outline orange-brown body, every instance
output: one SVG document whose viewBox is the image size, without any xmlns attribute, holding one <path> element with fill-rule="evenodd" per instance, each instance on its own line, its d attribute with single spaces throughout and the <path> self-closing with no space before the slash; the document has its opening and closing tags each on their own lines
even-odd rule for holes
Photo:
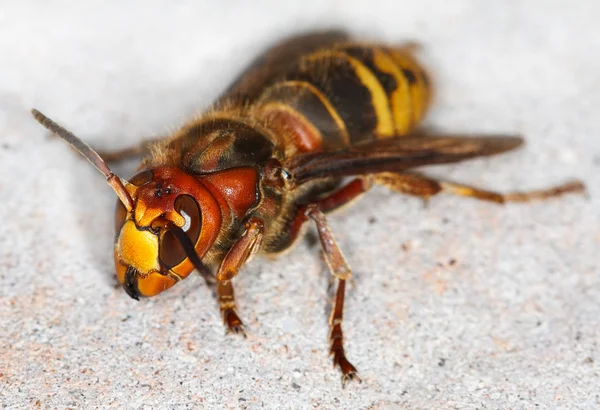
<svg viewBox="0 0 600 410">
<path fill-rule="evenodd" d="M 278 252 L 289 246 L 296 237 L 301 223 L 294 223 L 298 207 L 322 196 L 338 186 L 338 179 L 324 178 L 305 184 L 295 190 L 287 190 L 261 178 L 268 164 L 279 164 L 299 153 L 333 151 L 374 139 L 406 134 L 416 126 L 426 109 L 430 98 L 429 82 L 424 72 L 406 50 L 351 43 L 337 43 L 310 51 L 286 62 L 286 69 L 263 82 L 260 90 L 249 89 L 237 90 L 236 85 L 207 113 L 184 127 L 167 140 L 153 147 L 153 154 L 144 159 L 141 168 L 155 170 L 154 181 L 145 187 L 128 189 L 136 201 L 136 211 L 124 225 L 115 245 L 115 259 L 119 280 L 125 284 L 125 271 L 132 261 L 144 268 L 138 281 L 140 295 L 153 296 L 185 277 L 195 268 L 188 258 L 171 268 L 167 276 L 160 268 L 158 257 L 159 240 L 143 228 L 150 227 L 161 215 L 181 227 L 185 223 L 173 207 L 173 199 L 179 193 L 189 193 L 199 201 L 203 219 L 202 233 L 195 241 L 196 253 L 209 265 L 218 264 L 240 234 L 246 220 L 255 216 L 264 222 L 261 252 Z M 183 187 L 166 198 L 154 196 L 157 183 Z M 132 228 L 134 222 L 138 229 L 140 246 Z"/>
<path fill-rule="evenodd" d="M 583 184 L 577 181 L 546 190 L 527 193 L 502 194 L 429 178 L 411 169 L 424 165 L 457 162 L 470 158 L 501 153 L 518 147 L 523 139 L 510 136 L 477 137 L 424 135 L 412 133 L 427 110 L 431 97 L 430 81 L 412 55 L 410 46 L 396 48 L 350 42 L 345 33 L 331 32 L 294 38 L 271 49 L 246 70 L 208 112 L 183 127 L 173 135 L 152 145 L 137 174 L 129 181 L 122 180 L 112 173 L 98 154 L 71 133 L 35 110 L 33 114 L 42 124 L 69 142 L 101 171 L 120 199 L 117 206 L 114 257 L 118 279 L 131 297 L 153 296 L 171 287 L 188 276 L 195 269 L 216 282 L 216 291 L 223 318 L 229 330 L 242 332 L 242 323 L 236 312 L 232 280 L 256 252 L 272 253 L 284 250 L 293 243 L 304 223 L 310 219 L 315 222 L 325 259 L 337 285 L 330 321 L 330 351 L 345 380 L 358 378 L 355 367 L 345 357 L 342 326 L 345 285 L 352 273 L 327 224 L 324 213 L 341 206 L 369 189 L 372 184 L 384 185 L 395 191 L 427 199 L 443 191 L 498 203 L 553 197 L 564 193 L 583 191 Z M 357 177 L 342 187 L 342 177 Z"/>
</svg>

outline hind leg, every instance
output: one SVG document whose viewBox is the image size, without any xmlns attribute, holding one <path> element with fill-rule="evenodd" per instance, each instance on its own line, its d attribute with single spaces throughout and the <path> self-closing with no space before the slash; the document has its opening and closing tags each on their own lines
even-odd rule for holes
<svg viewBox="0 0 600 410">
<path fill-rule="evenodd" d="M 382 173 L 371 176 L 373 183 L 383 185 L 395 191 L 427 199 L 442 192 L 445 192 L 461 196 L 472 197 L 480 200 L 493 202 L 501 204 L 507 202 L 527 202 L 533 200 L 544 200 L 560 196 L 569 193 L 582 193 L 586 190 L 583 183 L 579 181 L 572 181 L 545 189 L 522 192 L 501 193 L 472 187 L 467 185 L 441 181 L 417 174 Z"/>
</svg>

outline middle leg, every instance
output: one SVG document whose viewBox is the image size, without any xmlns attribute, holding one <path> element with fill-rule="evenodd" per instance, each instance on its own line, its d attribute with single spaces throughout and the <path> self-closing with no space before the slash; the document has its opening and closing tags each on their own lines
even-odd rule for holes
<svg viewBox="0 0 600 410">
<path fill-rule="evenodd" d="M 355 367 L 346 358 L 343 342 L 342 324 L 346 281 L 351 278 L 351 271 L 326 222 L 324 212 L 328 212 L 336 209 L 355 199 L 363 193 L 369 190 L 372 184 L 367 178 L 362 177 L 355 179 L 331 194 L 311 204 L 299 207 L 294 218 L 289 227 L 291 239 L 298 235 L 302 226 L 309 218 L 316 223 L 319 237 L 327 264 L 332 274 L 333 279 L 337 281 L 337 286 L 329 321 L 330 331 L 329 335 L 330 347 L 330 355 L 333 355 L 333 365 L 339 368 L 342 373 L 342 384 L 350 380 L 360 380 Z"/>
<path fill-rule="evenodd" d="M 325 258 L 330 271 L 337 280 L 337 287 L 332 308 L 331 315 L 329 319 L 330 332 L 329 336 L 330 346 L 330 355 L 333 355 L 333 365 L 339 368 L 342 374 L 342 381 L 343 387 L 349 380 L 356 380 L 362 382 L 354 365 L 346 358 L 343 342 L 344 337 L 342 328 L 346 281 L 351 277 L 351 270 L 344 256 L 338 246 L 327 224 L 324 214 L 316 204 L 311 204 L 306 207 L 305 214 L 315 222 Z"/>
</svg>

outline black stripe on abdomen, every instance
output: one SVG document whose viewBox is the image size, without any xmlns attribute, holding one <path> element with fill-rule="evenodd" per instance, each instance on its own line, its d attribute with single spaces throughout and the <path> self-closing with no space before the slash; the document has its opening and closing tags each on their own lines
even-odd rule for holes
<svg viewBox="0 0 600 410">
<path fill-rule="evenodd" d="M 309 82 L 321 91 L 335 109 L 343 121 L 348 132 L 350 143 L 354 144 L 372 139 L 379 122 L 378 114 L 373 102 L 373 97 L 368 85 L 361 81 L 360 73 L 358 73 L 356 60 L 346 54 L 335 50 L 315 53 L 304 58 L 301 64 L 301 71 L 289 77 L 291 79 Z"/>
<path fill-rule="evenodd" d="M 257 102 L 262 105 L 273 104 L 284 104 L 300 115 L 318 130 L 319 135 L 313 137 L 320 139 L 319 144 L 325 150 L 340 149 L 349 144 L 349 138 L 345 123 L 340 116 L 327 97 L 316 87 L 311 82 L 300 80 L 290 80 L 277 83 L 266 89 Z"/>
</svg>

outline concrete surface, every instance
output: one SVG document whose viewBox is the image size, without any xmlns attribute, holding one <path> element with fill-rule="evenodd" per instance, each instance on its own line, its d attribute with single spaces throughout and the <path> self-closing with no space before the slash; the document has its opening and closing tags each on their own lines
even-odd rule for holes
<svg viewBox="0 0 600 410">
<path fill-rule="evenodd" d="M 599 2 L 595 1 L 426 1 L 174 2 L 0 1 L 0 319 L 0 402 L 4 408 L 301 408 L 306 409 L 495 408 L 600 408 L 600 282 L 599 278 L 600 210 L 600 58 Z M 502 207 L 449 196 L 436 197 L 425 210 L 419 201 L 378 189 L 329 220 L 356 273 L 356 287 L 348 291 L 345 327 L 348 353 L 365 382 L 343 389 L 327 357 L 327 274 L 317 248 L 305 241 L 275 261 L 255 259 L 236 282 L 240 310 L 247 324 L 248 339 L 225 335 L 212 295 L 200 278 L 191 278 L 158 298 L 136 302 L 114 285 L 112 254 L 114 195 L 94 169 L 71 152 L 60 140 L 49 139 L 28 113 L 34 105 L 100 148 L 122 147 L 177 126 L 195 112 L 207 106 L 252 56 L 286 33 L 333 26 L 349 28 L 359 36 L 390 42 L 417 40 L 425 46 L 422 55 L 438 83 L 436 103 L 427 123 L 444 130 L 523 133 L 529 144 L 517 153 L 434 170 L 455 180 L 504 191 L 542 187 L 577 177 L 588 182 L 589 200 L 576 195 L 554 201 Z M 136 167 L 133 162 L 115 168 L 126 176 Z"/>
</svg>

